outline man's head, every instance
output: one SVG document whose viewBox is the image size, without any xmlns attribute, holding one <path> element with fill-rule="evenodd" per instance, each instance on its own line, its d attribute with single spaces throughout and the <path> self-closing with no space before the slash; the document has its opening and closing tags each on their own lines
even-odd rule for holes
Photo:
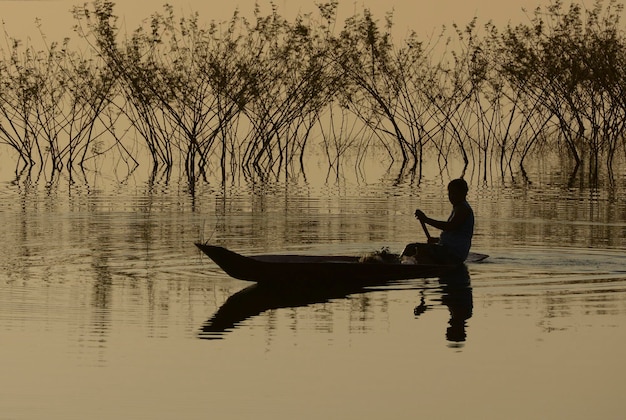
<svg viewBox="0 0 626 420">
<path fill-rule="evenodd" d="M 466 200 L 466 198 L 468 191 L 468 186 L 466 181 L 462 178 L 458 178 L 451 181 L 448 185 L 448 195 L 450 202 L 454 205 L 461 203 Z"/>
</svg>

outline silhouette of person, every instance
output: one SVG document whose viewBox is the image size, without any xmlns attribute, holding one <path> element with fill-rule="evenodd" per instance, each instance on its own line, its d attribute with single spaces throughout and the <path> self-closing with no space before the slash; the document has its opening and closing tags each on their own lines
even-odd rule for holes
<svg viewBox="0 0 626 420">
<path fill-rule="evenodd" d="M 415 217 L 423 223 L 442 230 L 440 238 L 429 238 L 428 243 L 410 243 L 403 251 L 402 256 L 413 256 L 420 262 L 444 264 L 460 264 L 467 258 L 471 245 L 474 226 L 474 213 L 467 200 L 468 186 L 465 180 L 459 178 L 451 181 L 448 185 L 448 198 L 453 207 L 450 216 L 447 221 L 441 221 L 430 218 L 420 209 L 415 210 Z"/>
</svg>

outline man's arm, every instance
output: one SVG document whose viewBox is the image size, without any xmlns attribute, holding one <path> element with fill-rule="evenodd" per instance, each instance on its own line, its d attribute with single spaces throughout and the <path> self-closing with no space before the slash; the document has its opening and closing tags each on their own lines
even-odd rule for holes
<svg viewBox="0 0 626 420">
<path fill-rule="evenodd" d="M 430 218 L 425 215 L 422 211 L 418 209 L 415 213 L 415 217 L 427 224 L 432 226 L 443 231 L 449 231 L 458 229 L 465 221 L 470 214 L 469 209 L 465 206 L 461 206 L 454 207 L 454 212 L 452 218 L 447 221 L 441 221 Z"/>
</svg>

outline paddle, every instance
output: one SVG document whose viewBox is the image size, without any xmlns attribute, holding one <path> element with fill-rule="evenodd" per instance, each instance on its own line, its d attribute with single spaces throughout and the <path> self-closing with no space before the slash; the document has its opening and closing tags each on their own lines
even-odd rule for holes
<svg viewBox="0 0 626 420">
<path fill-rule="evenodd" d="M 430 242 L 431 238 L 431 236 L 424 221 L 420 220 L 421 225 L 423 229 L 428 241 L 426 242 Z"/>
<path fill-rule="evenodd" d="M 427 243 L 430 243 L 432 238 L 427 228 L 426 223 L 422 220 L 418 218 L 418 219 L 420 222 L 425 234 L 427 238 Z M 418 210 L 415 211 L 415 212 L 416 219 L 417 217 Z"/>
<path fill-rule="evenodd" d="M 421 225 L 427 238 L 427 243 L 436 243 L 438 242 L 438 238 L 433 238 L 430 234 L 424 221 L 420 220 Z"/>
</svg>

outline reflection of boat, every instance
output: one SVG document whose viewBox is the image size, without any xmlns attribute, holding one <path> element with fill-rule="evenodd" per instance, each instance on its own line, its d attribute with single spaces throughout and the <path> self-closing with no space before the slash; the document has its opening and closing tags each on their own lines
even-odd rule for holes
<svg viewBox="0 0 626 420">
<path fill-rule="evenodd" d="M 407 280 L 370 282 L 366 285 L 342 282 L 284 282 L 278 283 L 264 282 L 254 284 L 230 296 L 211 318 L 204 323 L 198 336 L 203 339 L 221 339 L 224 334 L 237 328 L 245 321 L 270 310 L 301 307 L 346 298 L 351 295 L 366 293 L 390 287 L 394 290 L 420 290 L 422 294 L 422 303 L 414 309 L 416 317 L 431 307 L 425 304 L 423 292 L 427 289 L 441 292 L 440 302 L 448 308 L 450 313 L 449 326 L 446 333 L 447 339 L 452 342 L 461 342 L 465 340 L 465 332 L 466 320 L 472 316 L 472 297 L 470 281 L 467 267 L 463 265 L 448 272 L 438 279 L 438 287 L 434 288 L 432 284 L 420 279 Z"/>
<path fill-rule="evenodd" d="M 243 256 L 222 247 L 198 243 L 195 245 L 207 255 L 228 274 L 237 279 L 263 283 L 307 282 L 307 281 L 340 283 L 358 285 L 367 285 L 375 282 L 420 278 L 437 277 L 457 267 L 457 265 L 423 264 L 403 264 L 396 259 L 384 260 L 378 260 L 374 262 L 360 262 L 360 257 L 348 256 L 273 255 Z M 477 261 L 487 257 L 481 254 L 472 254 L 467 261 Z"/>
<path fill-rule="evenodd" d="M 269 310 L 284 308 L 301 307 L 317 303 L 323 303 L 331 300 L 344 298 L 351 294 L 364 292 L 368 290 L 361 286 L 347 285 L 341 282 L 320 284 L 316 282 L 307 283 L 282 283 L 278 284 L 262 283 L 254 284 L 230 296 L 218 310 L 203 326 L 199 338 L 212 339 L 221 338 L 222 334 L 234 329 L 244 321 Z"/>
</svg>

